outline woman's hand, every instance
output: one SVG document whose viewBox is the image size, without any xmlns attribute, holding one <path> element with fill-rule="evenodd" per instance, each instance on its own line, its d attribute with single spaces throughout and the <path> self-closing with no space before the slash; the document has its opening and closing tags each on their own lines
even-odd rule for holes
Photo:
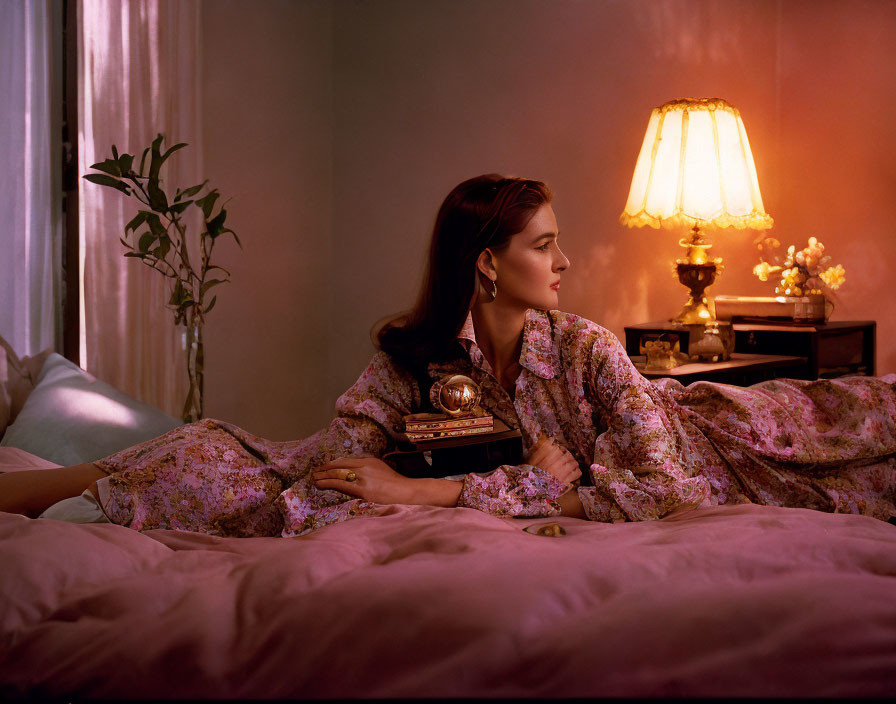
<svg viewBox="0 0 896 704">
<path fill-rule="evenodd" d="M 315 486 L 320 489 L 333 489 L 372 502 L 382 504 L 410 504 L 415 503 L 416 480 L 400 474 L 383 461 L 372 457 L 343 457 L 316 468 L 312 473 Z M 354 473 L 354 481 L 347 481 L 350 472 Z"/>
<path fill-rule="evenodd" d="M 530 452 L 524 463 L 536 466 L 548 472 L 561 481 L 570 485 L 581 477 L 581 471 L 576 460 L 571 453 L 552 439 L 542 436 Z"/>
</svg>

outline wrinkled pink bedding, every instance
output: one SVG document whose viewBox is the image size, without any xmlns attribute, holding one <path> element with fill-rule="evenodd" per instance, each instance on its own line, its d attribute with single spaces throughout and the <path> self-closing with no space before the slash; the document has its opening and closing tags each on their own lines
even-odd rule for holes
<svg viewBox="0 0 896 704">
<path fill-rule="evenodd" d="M 700 509 L 642 523 L 599 524 L 571 518 L 555 519 L 568 531 L 564 537 L 541 537 L 520 530 L 548 519 L 498 519 L 470 509 L 396 507 L 383 517 L 353 519 L 298 538 L 226 538 L 164 530 L 141 533 L 113 524 L 80 525 L 0 513 L 0 695 L 129 697 L 732 696 L 891 696 L 896 689 L 896 526 L 867 517 L 745 504 Z"/>
</svg>

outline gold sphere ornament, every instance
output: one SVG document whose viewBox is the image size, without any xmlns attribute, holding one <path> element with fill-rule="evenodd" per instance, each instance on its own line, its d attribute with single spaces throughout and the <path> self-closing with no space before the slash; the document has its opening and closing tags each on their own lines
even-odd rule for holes
<svg viewBox="0 0 896 704">
<path fill-rule="evenodd" d="M 463 375 L 453 375 L 444 378 L 433 385 L 430 392 L 430 399 L 434 407 L 442 410 L 450 416 L 460 416 L 472 413 L 478 405 L 481 398 L 481 390 L 478 384 L 468 377 Z"/>
</svg>

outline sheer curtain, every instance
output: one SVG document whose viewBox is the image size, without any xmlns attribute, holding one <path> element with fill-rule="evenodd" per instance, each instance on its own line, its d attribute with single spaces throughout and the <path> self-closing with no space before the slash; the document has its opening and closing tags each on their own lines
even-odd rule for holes
<svg viewBox="0 0 896 704">
<path fill-rule="evenodd" d="M 87 174 L 90 165 L 111 156 L 111 145 L 136 156 L 136 163 L 158 133 L 165 134 L 165 146 L 184 141 L 190 145 L 171 156 L 162 175 L 169 190 L 202 182 L 200 0 L 78 0 L 79 175 Z M 187 388 L 185 349 L 180 327 L 174 325 L 172 312 L 165 305 L 170 296 L 167 279 L 135 259 L 124 259 L 120 238 L 123 228 L 142 206 L 134 199 L 82 180 L 79 185 L 81 257 L 81 363 L 88 371 L 134 397 L 176 416 L 181 414 Z"/>
<path fill-rule="evenodd" d="M 62 335 L 61 297 L 62 293 L 61 255 L 62 249 L 61 178 L 61 67 L 60 46 L 54 40 L 54 19 L 61 21 L 60 0 L 0 0 L 0 171 L 0 333 L 20 356 L 33 355 L 47 347 L 61 351 Z"/>
</svg>

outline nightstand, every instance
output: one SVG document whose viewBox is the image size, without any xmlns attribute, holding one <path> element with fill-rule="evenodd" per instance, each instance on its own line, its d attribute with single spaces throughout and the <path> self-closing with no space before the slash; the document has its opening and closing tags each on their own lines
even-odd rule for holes
<svg viewBox="0 0 896 704">
<path fill-rule="evenodd" d="M 666 377 L 673 378 L 685 385 L 702 380 L 712 381 L 740 386 L 748 386 L 771 379 L 780 378 L 793 378 L 805 364 L 805 358 L 797 356 L 771 355 L 732 353 L 730 360 L 718 362 L 700 362 L 683 364 L 669 370 L 651 371 L 643 369 L 646 361 L 644 356 L 631 356 L 632 361 L 643 376 L 649 379 L 656 379 Z"/>
<path fill-rule="evenodd" d="M 647 377 L 670 376 L 691 381 L 700 379 L 721 380 L 726 376 L 732 378 L 738 368 L 744 373 L 741 381 L 729 381 L 723 382 L 744 385 L 758 382 L 750 380 L 762 376 L 759 380 L 782 377 L 801 379 L 831 378 L 851 374 L 874 376 L 875 369 L 876 321 L 839 321 L 820 324 L 808 324 L 784 321 L 780 322 L 734 322 L 735 346 L 731 361 L 740 363 L 729 369 L 722 366 L 731 362 L 681 366 L 663 373 L 644 373 Z M 675 332 L 678 328 L 667 321 L 625 326 L 625 351 L 634 358 L 640 355 L 639 342 L 643 333 Z M 744 355 L 761 355 L 766 358 L 753 370 Z"/>
<path fill-rule="evenodd" d="M 734 324 L 735 338 L 735 351 L 748 353 L 794 355 L 805 357 L 806 361 L 799 377 L 804 379 L 831 378 L 847 375 L 875 376 L 876 321 L 831 321 L 823 324 L 744 322 Z"/>
</svg>

